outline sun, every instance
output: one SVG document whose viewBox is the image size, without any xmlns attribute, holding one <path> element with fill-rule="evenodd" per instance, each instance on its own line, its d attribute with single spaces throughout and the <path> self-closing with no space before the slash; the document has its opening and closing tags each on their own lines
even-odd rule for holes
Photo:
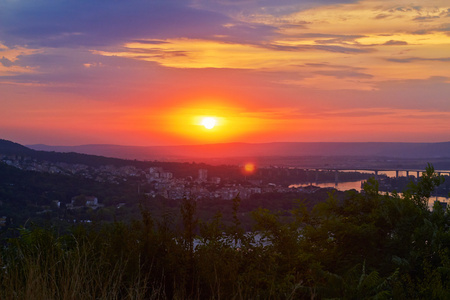
<svg viewBox="0 0 450 300">
<path fill-rule="evenodd" d="M 215 126 L 217 122 L 215 118 L 211 117 L 204 117 L 201 122 L 201 126 L 202 125 L 207 129 L 213 129 Z"/>
</svg>

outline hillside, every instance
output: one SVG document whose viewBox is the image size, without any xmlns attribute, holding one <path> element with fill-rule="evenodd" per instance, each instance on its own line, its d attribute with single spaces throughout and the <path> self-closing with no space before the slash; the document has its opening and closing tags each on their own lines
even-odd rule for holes
<svg viewBox="0 0 450 300">
<path fill-rule="evenodd" d="M 83 164 L 94 167 L 105 165 L 109 165 L 124 166 L 132 163 L 128 160 L 117 158 L 107 157 L 99 155 L 91 155 L 83 153 L 77 153 L 72 151 L 60 152 L 53 150 L 43 151 L 32 149 L 14 142 L 2 139 L 0 139 L 0 155 L 15 156 L 22 156 L 27 157 L 41 161 L 55 162 L 59 162 L 71 164 Z"/>
<path fill-rule="evenodd" d="M 244 143 L 211 144 L 199 145 L 171 146 L 153 146 L 149 147 L 137 146 L 101 145 L 59 146 L 35 145 L 30 145 L 29 147 L 36 150 L 67 152 L 74 152 L 128 159 L 151 160 L 157 159 L 160 160 L 199 158 L 209 158 L 254 157 L 278 157 L 282 156 L 286 157 L 299 156 L 343 156 L 376 157 L 406 158 L 411 159 L 450 158 L 450 142 L 436 143 L 322 143 L 290 143 L 262 143 L 258 144 Z"/>
<path fill-rule="evenodd" d="M 17 143 L 8 140 L 0 139 L 0 154 L 9 155 L 27 155 L 34 152 L 33 150 Z"/>
</svg>

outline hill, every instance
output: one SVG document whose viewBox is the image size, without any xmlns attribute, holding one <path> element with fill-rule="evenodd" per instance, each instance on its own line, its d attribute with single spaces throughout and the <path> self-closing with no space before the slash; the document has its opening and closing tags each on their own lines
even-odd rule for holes
<svg viewBox="0 0 450 300">
<path fill-rule="evenodd" d="M 152 146 L 148 147 L 138 146 L 98 145 L 62 146 L 30 145 L 29 147 L 36 150 L 67 152 L 74 152 L 128 159 L 149 160 L 174 160 L 198 158 L 208 159 L 217 158 L 248 157 L 282 157 L 305 156 L 346 156 L 369 157 L 383 157 L 417 159 L 423 159 L 450 158 L 450 142 L 436 143 L 380 143 L 376 142 L 360 143 L 311 143 L 287 142 L 285 143 L 261 143 L 257 144 L 247 143 L 233 143 L 177 146 Z"/>
<path fill-rule="evenodd" d="M 357 169 L 372 168 L 390 168 L 394 167 L 407 168 L 423 168 L 428 163 L 432 163 L 437 169 L 446 170 L 450 168 L 450 142 L 436 143 L 262 143 L 258 144 L 244 143 L 211 144 L 201 145 L 171 146 L 155 146 L 151 147 L 135 146 L 105 145 L 51 146 L 41 144 L 25 146 L 6 140 L 0 140 L 0 154 L 25 156 L 42 161 L 57 162 L 63 162 L 71 164 L 83 164 L 95 167 L 106 165 L 124 166 L 129 165 L 140 165 L 151 162 L 157 163 L 166 168 L 172 165 L 179 167 L 179 162 L 189 162 L 206 163 L 210 165 L 241 165 L 251 161 L 259 166 L 294 166 L 306 168 L 325 168 L 329 167 Z"/>
<path fill-rule="evenodd" d="M 17 143 L 8 140 L 0 139 L 0 153 L 6 155 L 25 155 L 29 154 L 33 152 L 33 150 Z"/>
</svg>

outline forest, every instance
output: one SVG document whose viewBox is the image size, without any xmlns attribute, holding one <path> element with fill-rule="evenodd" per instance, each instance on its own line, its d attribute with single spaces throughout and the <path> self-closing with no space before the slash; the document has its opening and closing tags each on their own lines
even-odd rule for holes
<svg viewBox="0 0 450 300">
<path fill-rule="evenodd" d="M 74 226 L 64 232 L 54 225 L 40 226 L 30 224 L 17 228 L 12 228 L 2 237 L 0 253 L 0 299 L 450 299 L 449 210 L 437 202 L 431 211 L 428 207 L 428 199 L 435 188 L 443 183 L 443 177 L 436 174 L 430 164 L 418 183 L 412 183 L 402 195 L 381 193 L 375 180 L 369 180 L 361 193 L 352 191 L 339 198 L 331 191 L 326 201 L 317 203 L 312 209 L 299 199 L 291 210 L 258 208 L 250 213 L 254 221 L 251 230 L 244 229 L 241 220 L 241 200 L 237 197 L 228 203 L 232 221 L 224 223 L 221 211 L 205 221 L 198 217 L 197 202 L 187 199 L 182 200 L 177 211 L 169 210 L 157 219 L 145 205 L 140 206 L 141 217 L 130 222 L 94 223 Z"/>
</svg>

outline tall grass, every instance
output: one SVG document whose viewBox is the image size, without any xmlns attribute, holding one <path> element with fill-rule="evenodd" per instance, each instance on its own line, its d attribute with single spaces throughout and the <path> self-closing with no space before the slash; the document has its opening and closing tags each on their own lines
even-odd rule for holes
<svg viewBox="0 0 450 300">
<path fill-rule="evenodd" d="M 37 229 L 30 231 L 22 229 L 20 237 L 10 240 L 3 250 L 2 255 L 0 279 L 0 299 L 148 299 L 148 287 L 145 275 L 140 274 L 139 265 L 131 266 L 131 261 L 124 256 L 112 261 L 106 249 L 97 247 L 95 239 L 91 241 L 78 238 L 72 235 L 58 237 L 51 230 Z M 158 298 L 158 289 L 153 289 L 152 296 Z M 129 267 L 137 268 L 134 272 L 127 271 Z"/>
<path fill-rule="evenodd" d="M 125 225 L 120 222 L 100 228 L 77 227 L 69 234 L 59 235 L 51 229 L 37 228 L 18 230 L 18 237 L 8 240 L 0 251 L 0 299 L 220 299 L 279 298 L 290 293 L 289 287 L 281 291 L 270 263 L 270 250 L 254 244 L 248 239 L 237 248 L 230 246 L 230 241 L 234 236 L 207 241 L 194 250 L 180 235 L 162 230 L 147 230 L 143 224 Z"/>
</svg>

